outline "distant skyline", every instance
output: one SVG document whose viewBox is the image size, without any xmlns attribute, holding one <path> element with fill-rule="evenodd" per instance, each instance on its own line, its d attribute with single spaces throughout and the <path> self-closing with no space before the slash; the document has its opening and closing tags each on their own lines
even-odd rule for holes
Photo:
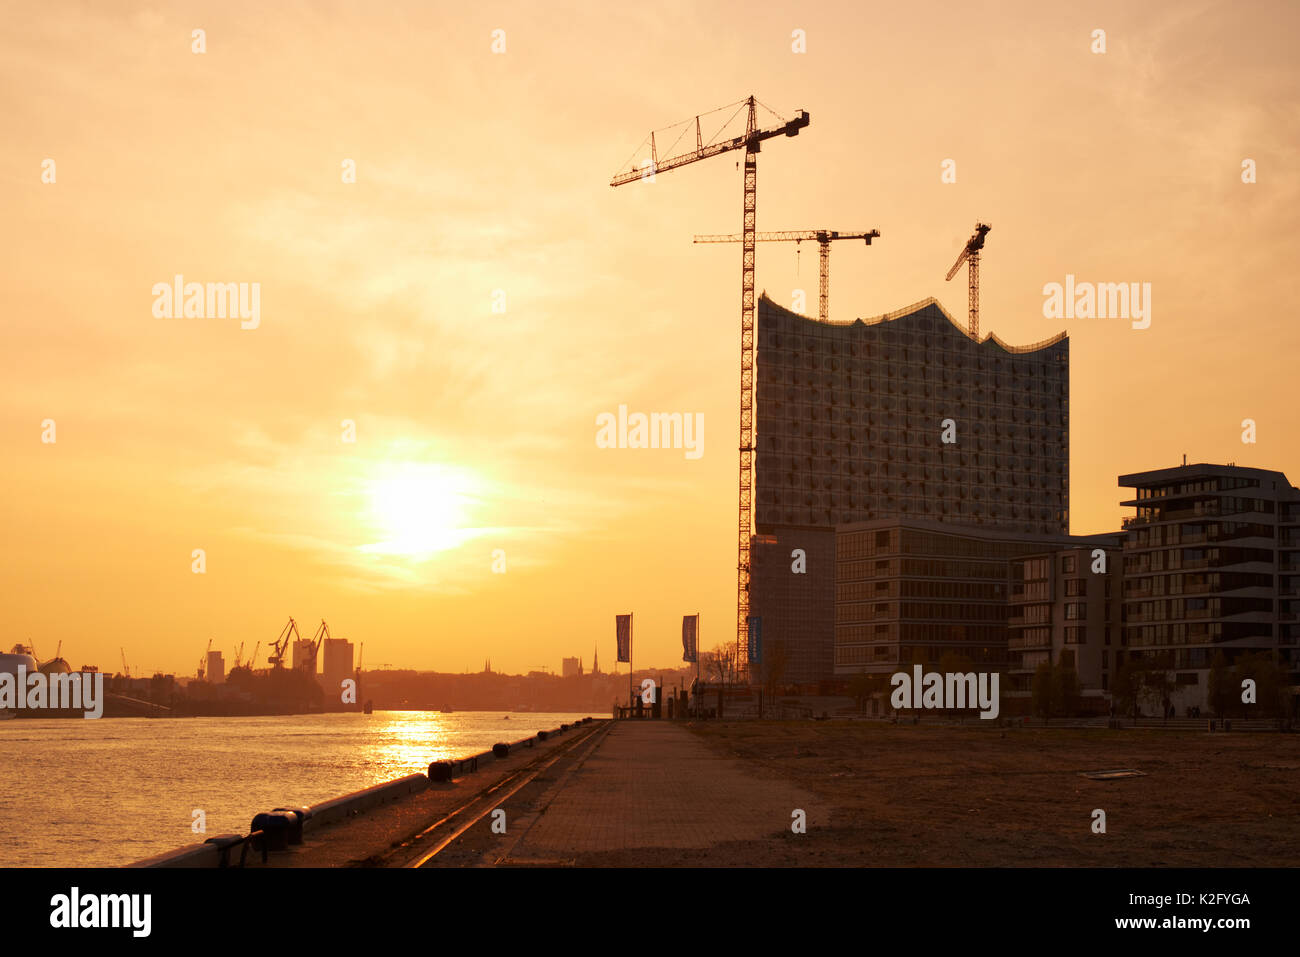
<svg viewBox="0 0 1300 957">
<path fill-rule="evenodd" d="M 753 94 L 787 117 L 805 108 L 812 122 L 798 137 L 767 142 L 758 159 L 758 229 L 880 229 L 874 244 L 838 243 L 831 252 L 830 318 L 873 317 L 934 296 L 959 323 L 966 321 L 966 274 L 943 278 L 977 220 L 992 224 L 981 266 L 981 333 L 1021 346 L 1068 332 L 1071 352 L 1070 532 L 1090 535 L 1120 528 L 1118 475 L 1189 462 L 1234 463 L 1300 476 L 1293 381 L 1300 331 L 1290 317 L 1300 220 L 1300 82 L 1291 51 L 1300 13 L 1292 3 L 910 5 L 870 10 L 846 1 L 817 6 L 666 3 L 643 7 L 508 3 L 453 13 L 416 2 L 363 7 L 149 4 L 106 9 L 11 3 L 0 58 L 7 147 L 0 156 L 6 218 L 0 432 L 6 482 L 0 501 L 0 569 L 8 638 L 83 663 L 190 673 L 210 638 L 225 654 L 272 641 L 289 616 L 365 646 L 365 661 L 457 673 L 482 663 L 516 674 L 600 647 L 603 670 L 614 670 L 613 615 L 636 612 L 634 665 L 678 663 L 681 615 L 702 613 L 701 649 L 734 639 L 740 249 L 691 244 L 692 235 L 740 230 L 741 177 L 732 153 L 614 190 L 607 184 L 647 133 Z M 258 284 L 260 320 L 155 318 L 153 288 L 180 275 L 192 282 Z M 1044 318 L 1045 285 L 1150 282 L 1151 321 Z M 703 416 L 702 451 L 599 447 L 598 416 L 628 410 Z M 815 244 L 758 246 L 756 285 L 785 307 L 800 288 L 816 315 Z M 1091 53 L 1095 29 L 1106 30 L 1106 53 Z M 793 31 L 804 30 L 807 53 L 792 53 Z M 1255 444 L 1242 444 L 1244 419 L 1256 423 Z"/>
</svg>

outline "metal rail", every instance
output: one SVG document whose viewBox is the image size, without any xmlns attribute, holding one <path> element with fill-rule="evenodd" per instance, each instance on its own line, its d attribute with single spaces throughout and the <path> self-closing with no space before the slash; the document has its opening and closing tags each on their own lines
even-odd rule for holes
<svg viewBox="0 0 1300 957">
<path fill-rule="evenodd" d="M 595 728 L 588 734 L 575 737 L 543 759 L 511 773 L 491 787 L 477 794 L 436 822 L 376 860 L 381 865 L 412 845 L 431 837 L 436 838 L 436 843 L 428 850 L 401 866 L 407 868 L 419 868 L 425 865 L 501 804 L 530 783 L 582 743 L 608 732 L 614 723 L 610 720 Z"/>
</svg>

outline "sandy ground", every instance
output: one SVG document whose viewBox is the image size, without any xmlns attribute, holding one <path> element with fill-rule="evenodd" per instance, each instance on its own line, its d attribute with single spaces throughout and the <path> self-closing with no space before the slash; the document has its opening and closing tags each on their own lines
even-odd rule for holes
<svg viewBox="0 0 1300 957">
<path fill-rule="evenodd" d="M 808 721 L 783 723 L 727 722 L 694 724 L 689 729 L 719 754 L 742 759 L 756 777 L 783 777 L 826 802 L 822 822 L 802 836 L 787 832 L 759 840 L 724 843 L 700 852 L 684 851 L 663 855 L 658 864 L 759 866 L 1300 866 L 1300 737 L 1290 734 L 1122 730 L 1016 729 Z M 1081 777 L 1079 772 L 1133 767 L 1146 775 L 1102 782 Z M 624 864 L 619 855 L 584 855 L 579 864 Z M 1106 834 L 1092 833 L 1094 808 L 1106 811 Z"/>
</svg>

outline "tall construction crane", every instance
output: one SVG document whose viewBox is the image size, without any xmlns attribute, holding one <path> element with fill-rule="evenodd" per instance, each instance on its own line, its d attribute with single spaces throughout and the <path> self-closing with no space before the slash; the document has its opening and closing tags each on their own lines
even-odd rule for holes
<svg viewBox="0 0 1300 957">
<path fill-rule="evenodd" d="M 313 646 L 302 665 L 302 670 L 312 675 L 316 674 L 317 653 L 323 639 L 331 637 L 326 621 L 322 618 L 321 623 L 312 638 Z"/>
<path fill-rule="evenodd" d="M 238 668 L 241 666 L 243 649 L 245 644 L 246 643 L 242 642 L 241 643 L 235 654 L 233 668 Z"/>
<path fill-rule="evenodd" d="M 793 137 L 810 124 L 807 111 L 799 110 L 793 119 L 765 129 L 758 128 L 757 101 L 752 95 L 739 103 L 733 120 L 742 109 L 747 110 L 745 134 L 707 143 L 703 141 L 699 115 L 694 118 L 695 148 L 660 161 L 654 131 L 649 138 L 651 156 L 648 164 L 614 176 L 609 183 L 613 187 L 652 178 L 656 174 L 734 150 L 744 149 L 742 211 L 742 257 L 741 350 L 737 599 L 737 643 L 743 655 L 747 652 L 749 599 L 753 452 L 753 387 L 755 315 L 754 283 L 756 235 L 756 157 L 763 141 L 780 136 Z M 690 127 L 688 120 L 678 138 Z"/>
<path fill-rule="evenodd" d="M 125 657 L 124 648 L 120 647 L 121 657 L 124 677 L 130 678 L 130 672 Z"/>
<path fill-rule="evenodd" d="M 258 650 L 260 650 L 260 639 L 255 645 L 254 651 L 248 662 L 250 673 L 256 665 L 256 658 Z"/>
<path fill-rule="evenodd" d="M 977 340 L 979 331 L 978 314 L 979 295 L 978 290 L 980 252 L 984 246 L 986 234 L 991 230 L 991 226 L 981 223 L 977 223 L 973 234 L 947 274 L 946 281 L 951 280 L 963 263 L 968 263 L 969 295 L 969 329 L 971 336 Z"/>
<path fill-rule="evenodd" d="M 819 319 L 824 322 L 828 320 L 829 268 L 830 241 L 845 239 L 862 239 L 869 246 L 873 238 L 879 238 L 880 232 L 874 229 L 867 232 L 843 232 L 831 230 L 816 230 L 761 232 L 755 235 L 756 241 L 792 241 L 798 243 L 816 240 L 819 244 L 820 266 Z M 695 235 L 694 243 L 730 243 L 743 241 L 743 234 L 725 235 Z"/>
<path fill-rule="evenodd" d="M 294 618 L 290 617 L 275 642 L 272 654 L 268 657 L 268 663 L 275 669 L 282 669 L 285 653 L 289 649 L 291 639 L 300 638 Z"/>
</svg>

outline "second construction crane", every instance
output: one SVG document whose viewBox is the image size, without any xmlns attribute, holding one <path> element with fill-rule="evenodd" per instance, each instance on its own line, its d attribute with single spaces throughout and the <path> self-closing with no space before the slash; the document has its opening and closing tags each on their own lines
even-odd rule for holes
<svg viewBox="0 0 1300 957">
<path fill-rule="evenodd" d="M 861 239 L 869 246 L 873 238 L 879 238 L 880 232 L 874 229 L 866 232 L 823 230 L 760 232 L 755 235 L 756 241 L 792 241 L 798 243 L 805 241 L 816 241 L 819 245 L 820 262 L 819 321 L 828 321 L 829 269 L 830 242 L 834 240 Z M 694 243 L 727 243 L 743 241 L 743 234 L 726 235 L 695 235 Z"/>
<path fill-rule="evenodd" d="M 771 127 L 759 129 L 756 100 L 752 95 L 739 102 L 733 118 L 746 110 L 746 126 L 743 134 L 721 139 L 712 138 L 707 144 L 703 139 L 699 115 L 694 118 L 695 147 L 660 160 L 654 131 L 649 136 L 650 158 L 637 168 L 617 174 L 609 181 L 612 187 L 640 181 L 653 181 L 656 174 L 731 151 L 744 149 L 742 213 L 742 266 L 741 351 L 737 597 L 737 640 L 742 662 L 747 660 L 753 470 L 754 432 L 753 424 L 755 320 L 754 282 L 756 234 L 756 157 L 763 141 L 780 136 L 793 137 L 810 124 L 807 111 L 798 111 L 794 118 Z M 682 124 L 679 139 L 691 128 L 689 122 Z"/>
<path fill-rule="evenodd" d="M 966 244 L 946 276 L 946 280 L 950 281 L 964 262 L 968 264 L 969 296 L 969 330 L 972 337 L 978 340 L 979 326 L 978 308 L 979 304 L 979 294 L 978 290 L 980 253 L 985 243 L 985 237 L 992 227 L 982 223 L 977 223 L 973 234 Z"/>
<path fill-rule="evenodd" d="M 272 668 L 277 671 L 283 667 L 284 660 L 286 651 L 291 647 L 290 642 L 301 638 L 294 620 L 291 616 L 274 643 L 272 653 L 267 659 Z"/>
<path fill-rule="evenodd" d="M 302 670 L 314 676 L 316 674 L 318 654 L 322 641 L 331 637 L 328 625 L 323 618 L 320 625 L 310 641 L 311 647 L 306 651 L 300 664 Z"/>
</svg>

